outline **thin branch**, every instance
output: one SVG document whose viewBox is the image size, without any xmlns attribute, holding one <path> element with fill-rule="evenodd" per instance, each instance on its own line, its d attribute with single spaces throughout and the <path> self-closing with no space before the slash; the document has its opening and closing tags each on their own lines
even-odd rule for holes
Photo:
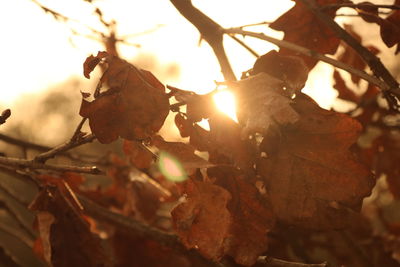
<svg viewBox="0 0 400 267">
<path fill-rule="evenodd" d="M 262 266 L 269 267 L 326 267 L 329 265 L 326 263 L 315 264 L 311 264 L 292 262 L 286 261 L 269 257 L 260 257 L 259 261 L 258 259 L 258 264 L 261 264 Z"/>
<path fill-rule="evenodd" d="M 227 35 L 237 42 L 247 50 L 254 56 L 257 58 L 259 57 L 259 54 L 256 52 L 250 47 L 241 40 L 234 35 L 232 34 Z"/>
<path fill-rule="evenodd" d="M 24 149 L 31 149 L 36 150 L 41 152 L 45 152 L 53 149 L 51 147 L 38 144 L 26 141 L 16 138 L 3 134 L 0 133 L 0 140 L 13 145 L 18 146 Z M 93 158 L 93 155 L 80 154 L 78 155 L 72 154 L 67 152 L 63 152 L 59 154 L 70 159 L 88 163 L 92 163 L 92 161 L 82 159 L 81 157 L 89 158 Z"/>
<path fill-rule="evenodd" d="M 207 263 L 207 266 L 216 267 L 224 267 L 219 263 L 208 260 L 203 257 L 195 250 L 187 250 L 180 242 L 176 235 L 164 232 L 141 223 L 137 221 L 109 210 L 101 206 L 81 195 L 78 195 L 78 199 L 82 204 L 84 208 L 84 212 L 88 215 L 94 218 L 111 224 L 127 234 L 144 237 L 166 246 L 174 250 Z"/>
<path fill-rule="evenodd" d="M 357 13 L 358 14 L 346 14 L 342 13 L 344 14 L 336 14 L 336 17 L 353 17 L 362 19 L 361 15 Z M 378 14 L 383 15 L 388 15 L 391 13 L 389 12 L 378 12 Z"/>
<path fill-rule="evenodd" d="M 34 160 L 35 162 L 42 163 L 46 162 L 48 159 L 52 158 L 58 154 L 61 154 L 71 149 L 84 144 L 89 143 L 96 139 L 96 137 L 92 134 L 90 134 L 80 138 L 74 137 L 75 135 L 71 138 L 71 140 L 52 149 L 46 152 L 40 154 L 35 157 Z"/>
<path fill-rule="evenodd" d="M 221 70 L 224 76 L 225 80 L 230 81 L 235 81 L 236 77 L 235 76 L 224 49 L 223 42 L 223 28 L 218 24 L 199 10 L 193 6 L 190 0 L 169 0 L 181 14 L 199 30 L 201 37 L 205 39 L 209 44 L 212 48 L 218 60 L 221 67 Z"/>
<path fill-rule="evenodd" d="M 60 19 L 64 21 L 65 22 L 69 21 L 77 23 L 87 28 L 88 29 L 92 32 L 98 34 L 102 34 L 101 31 L 99 31 L 87 25 L 82 23 L 80 20 L 68 17 L 58 12 L 43 5 L 39 2 L 36 0 L 30 0 L 38 6 L 46 13 L 48 13 L 52 15 L 56 20 Z"/>
<path fill-rule="evenodd" d="M 0 133 L 0 140 L 1 140 L 7 143 L 12 144 L 17 146 L 40 151 L 46 151 L 52 148 L 49 147 L 25 141 L 3 134 Z"/>
<path fill-rule="evenodd" d="M 343 3 L 341 4 L 331 4 L 325 5 L 320 9 L 323 10 L 330 9 L 334 9 L 346 7 L 357 9 L 370 8 L 379 8 L 396 10 L 400 10 L 400 5 L 396 5 L 380 4 L 362 3 L 358 4 L 350 3 Z"/>
<path fill-rule="evenodd" d="M 354 68 L 344 63 L 314 51 L 298 45 L 282 40 L 277 39 L 266 35 L 262 33 L 256 33 L 235 28 L 230 29 L 226 29 L 225 32 L 229 34 L 238 34 L 242 35 L 249 36 L 267 41 L 272 43 L 280 47 L 283 47 L 295 51 L 299 53 L 322 61 L 338 68 L 342 69 L 363 79 L 379 87 L 383 90 L 387 90 L 389 89 L 388 85 L 379 79 L 370 75 L 363 71 Z"/>
<path fill-rule="evenodd" d="M 242 28 L 256 26 L 264 25 L 268 25 L 272 23 L 273 22 L 268 21 L 264 21 L 262 22 L 254 23 L 250 24 L 246 24 L 238 27 L 236 28 Z"/>
<path fill-rule="evenodd" d="M 83 126 L 87 119 L 87 118 L 84 117 L 80 122 L 76 128 L 72 137 L 71 138 L 71 142 L 75 142 L 79 137 L 82 137 L 82 133 L 81 130 Z"/>
<path fill-rule="evenodd" d="M 46 164 L 30 160 L 16 158 L 0 157 L 0 164 L 11 167 L 18 168 L 38 169 L 45 170 L 50 170 L 62 172 L 72 172 L 92 174 L 97 175 L 105 173 L 96 167 L 97 166 L 78 167 L 79 166 L 62 165 Z"/>
<path fill-rule="evenodd" d="M 371 69 L 375 76 L 382 79 L 389 87 L 389 89 L 381 87 L 384 95 L 388 102 L 391 108 L 398 110 L 399 108 L 398 100 L 400 99 L 400 88 L 398 83 L 395 79 L 382 63 L 378 57 L 372 53 L 366 48 L 359 43 L 355 38 L 348 33 L 342 28 L 331 18 L 323 13 L 320 8 L 317 4 L 315 0 L 299 0 L 307 6 L 314 15 L 336 33 L 337 36 L 355 50 L 368 65 Z"/>
</svg>

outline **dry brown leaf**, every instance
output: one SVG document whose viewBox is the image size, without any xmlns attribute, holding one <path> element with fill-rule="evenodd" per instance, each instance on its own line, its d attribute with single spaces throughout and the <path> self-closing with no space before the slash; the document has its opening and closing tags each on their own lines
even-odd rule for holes
<svg viewBox="0 0 400 267">
<path fill-rule="evenodd" d="M 108 55 L 107 53 L 101 52 L 95 57 L 91 56 L 85 62 L 85 74 L 89 75 L 90 71 L 102 60 L 108 65 L 100 81 L 99 87 L 103 84 L 107 84 L 110 89 L 100 94 L 94 101 L 90 102 L 83 99 L 81 104 L 80 115 L 89 119 L 89 124 L 93 133 L 101 143 L 109 143 L 115 140 L 120 136 L 126 139 L 133 140 L 137 139 L 140 140 L 145 139 L 151 136 L 161 128 L 169 111 L 169 104 L 168 97 L 165 93 L 164 86 L 148 71 L 139 69 L 125 61 L 117 57 Z"/>
<path fill-rule="evenodd" d="M 264 72 L 284 82 L 286 86 L 293 90 L 299 91 L 303 88 L 307 80 L 309 70 L 305 64 L 302 58 L 294 56 L 283 55 L 283 54 L 272 49 L 271 51 L 257 59 L 254 65 L 251 73 L 254 75 L 259 73 Z"/>
<path fill-rule="evenodd" d="M 140 143 L 136 141 L 134 141 L 124 140 L 123 147 L 124 152 L 127 157 L 128 157 L 131 164 L 137 168 L 142 169 L 144 169 L 149 168 L 155 156 Z"/>
<path fill-rule="evenodd" d="M 193 248 L 197 249 L 201 254 L 207 258 L 214 260 L 218 260 L 225 254 L 226 248 L 225 241 L 228 235 L 232 222 L 232 218 L 227 208 L 227 204 L 231 198 L 230 193 L 224 189 L 208 182 L 200 182 L 187 180 L 187 198 L 185 202 L 178 205 L 172 212 L 172 218 L 174 223 L 174 227 L 182 242 L 188 249 Z"/>
<path fill-rule="evenodd" d="M 208 169 L 208 173 L 210 177 L 217 178 L 216 184 L 224 188 L 230 192 L 232 196 L 232 200 L 228 204 L 228 209 L 232 215 L 233 221 L 227 243 L 228 245 L 227 254 L 233 257 L 237 263 L 247 266 L 251 266 L 257 261 L 258 257 L 268 249 L 268 239 L 267 235 L 274 225 L 275 221 L 275 217 L 272 212 L 271 208 L 261 196 L 249 177 L 246 177 L 234 168 L 226 167 L 216 167 Z"/>
<path fill-rule="evenodd" d="M 322 109 L 313 101 L 304 95 L 298 95 L 294 107 L 301 116 L 298 122 L 286 129 L 276 152 L 261 160 L 258 166 L 265 179 L 267 188 L 273 209 L 278 219 L 285 223 L 314 229 L 343 227 L 351 214 L 350 209 L 359 210 L 363 199 L 370 194 L 375 181 L 370 172 L 354 158 L 348 149 L 357 139 L 361 130 L 360 124 L 346 115 Z"/>
<path fill-rule="evenodd" d="M 178 159 L 189 175 L 193 174 L 194 171 L 199 168 L 206 168 L 214 165 L 206 160 L 195 154 L 195 150 L 193 146 L 180 142 L 170 142 L 166 141 L 160 136 L 154 136 L 152 142 L 156 147 L 162 151 L 166 151 L 174 156 Z"/>
<path fill-rule="evenodd" d="M 67 189 L 62 189 L 62 182 L 55 186 L 48 186 L 43 189 L 31 205 L 30 208 L 38 212 L 37 218 L 38 226 L 44 254 L 43 256 L 51 266 L 61 267 L 74 266 L 90 266 L 88 267 L 110 266 L 105 253 L 100 243 L 100 238 L 91 233 L 88 222 L 84 219 L 82 211 L 77 208 L 71 201 L 72 197 L 65 196 Z"/>
<path fill-rule="evenodd" d="M 285 125 L 294 123 L 299 120 L 299 115 L 291 106 L 292 101 L 289 97 L 284 95 L 284 91 L 282 90 L 283 82 L 265 73 L 259 73 L 259 74 L 237 82 L 231 85 L 238 87 L 236 91 L 236 97 L 238 104 L 238 114 L 239 122 L 245 125 L 243 129 L 242 136 L 243 137 L 256 132 L 265 134 L 271 126 Z"/>
<path fill-rule="evenodd" d="M 339 46 L 340 40 L 330 28 L 323 23 L 300 1 L 296 1 L 296 5 L 272 23 L 269 26 L 273 29 L 284 32 L 284 40 L 290 42 L 300 45 L 323 54 L 334 54 Z M 297 55 L 302 58 L 308 67 L 312 69 L 318 60 L 312 58 L 307 56 Z M 335 4 L 341 1 L 337 0 L 316 0 L 317 4 L 321 6 L 329 4 Z M 325 14 L 334 19 L 336 10 L 335 8 L 330 8 Z M 292 55 L 296 55 L 296 53 L 289 49 L 281 48 L 280 50 L 283 54 Z"/>
</svg>

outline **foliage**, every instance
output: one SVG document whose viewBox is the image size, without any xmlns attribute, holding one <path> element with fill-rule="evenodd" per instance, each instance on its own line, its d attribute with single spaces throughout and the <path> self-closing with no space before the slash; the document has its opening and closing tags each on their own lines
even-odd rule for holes
<svg viewBox="0 0 400 267">
<path fill-rule="evenodd" d="M 10 266 L 195 266 L 326 266 L 325 261 L 331 266 L 399 266 L 400 217 L 389 210 L 398 209 L 400 194 L 399 149 L 400 145 L 399 114 L 400 86 L 376 55 L 382 52 L 372 46 L 361 46 L 362 38 L 349 24 L 341 28 L 333 19 L 343 7 L 353 8 L 364 21 L 378 25 L 383 42 L 397 54 L 399 50 L 400 4 L 398 0 L 392 5 L 378 5 L 367 2 L 357 4 L 344 0 L 295 0 L 295 6 L 268 26 L 285 34 L 282 41 L 262 35 L 282 47 L 257 58 L 252 69 L 244 72 L 240 81 L 235 79 L 222 45 L 222 35 L 249 34 L 241 28 L 226 30 L 193 6 L 189 0 L 171 0 L 172 4 L 195 26 L 214 50 L 226 80 L 218 85 L 236 95 L 238 123 L 221 112 L 213 105 L 212 97 L 216 91 L 203 95 L 169 86 L 165 87 L 151 72 L 133 65 L 119 57 L 113 23 L 107 23 L 97 8 L 95 12 L 111 34 L 102 36 L 106 50 L 90 56 L 83 62 L 83 74 L 88 79 L 95 68 L 101 68 L 102 74 L 93 93 L 83 92 L 79 114 L 83 118 L 69 141 L 54 148 L 47 148 L 1 135 L 3 141 L 40 152 L 31 160 L 0 157 L 0 168 L 5 178 L 0 184 L 1 238 L 15 238 L 9 244 L 1 242 L 0 260 Z M 316 102 L 302 92 L 309 73 L 320 60 L 336 66 L 333 77 L 340 98 L 353 103 L 357 107 L 346 114 L 320 108 Z M 119 148 L 111 153 L 94 158 L 76 149 L 97 140 L 100 147 L 114 142 Z M 169 140 L 159 132 L 169 114 L 173 114 L 175 125 L 182 137 L 181 141 Z M 3 181 L 18 179 L 24 186 L 18 189 Z M 25 257 L 27 247 L 37 255 L 27 264 Z M 374 189 L 374 194 L 361 213 L 363 201 Z M 7 109 L 0 117 L 4 124 L 11 113 Z M 60 14 L 41 6 L 57 18 L 68 19 Z M 362 94 L 353 90 L 364 86 L 361 80 L 368 81 Z M 204 119 L 208 121 L 209 129 L 202 128 L 198 123 Z M 13 248 L 19 239 L 25 250 Z M 82 132 L 87 120 L 91 133 Z M 343 52 L 335 58 L 325 56 L 336 54 L 340 47 Z M 15 226 L 7 227 L 7 220 L 16 222 Z M 37 196 L 32 200 L 22 196 L 28 194 Z M 351 74 L 350 79 L 343 75 L 343 69 Z M 60 160 L 48 163 L 54 157 Z"/>
</svg>

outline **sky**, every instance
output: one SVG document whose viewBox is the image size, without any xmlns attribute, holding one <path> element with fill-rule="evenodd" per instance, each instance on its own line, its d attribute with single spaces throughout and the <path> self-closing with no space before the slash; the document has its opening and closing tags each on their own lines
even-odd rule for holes
<svg viewBox="0 0 400 267">
<path fill-rule="evenodd" d="M 61 83 L 71 77 L 82 77 L 82 63 L 86 57 L 104 49 L 100 43 L 85 37 L 71 34 L 71 29 L 84 34 L 89 34 L 88 26 L 101 31 L 102 27 L 94 13 L 93 6 L 82 0 L 36 0 L 46 6 L 74 20 L 67 23 L 60 23 L 30 0 L 10 0 L 1 2 L 0 15 L 0 25 L 2 25 L 2 41 L 0 47 L 2 54 L 2 61 L 0 65 L 1 80 L 0 107 L 11 106 L 17 99 L 25 97 L 32 93 L 41 93 L 53 84 Z M 119 45 L 119 51 L 123 58 L 130 59 L 145 54 L 152 55 L 162 64 L 178 63 L 181 77 L 172 81 L 174 86 L 188 90 L 205 93 L 215 89 L 215 81 L 223 81 L 219 66 L 210 47 L 204 42 L 199 43 L 199 32 L 178 13 L 168 0 L 98 0 L 94 3 L 102 10 L 106 20 L 116 19 L 118 27 L 117 32 L 119 36 L 132 36 L 128 41 L 141 45 L 141 49 L 130 45 Z M 225 28 L 234 27 L 265 21 L 272 21 L 294 5 L 290 0 L 269 1 L 261 0 L 197 0 L 192 3 Z M 310 79 L 304 91 L 316 99 L 322 107 L 329 108 L 332 104 L 336 95 L 329 82 L 333 70 L 322 62 L 310 75 Z M 225 43 L 228 56 L 238 77 L 242 72 L 251 68 L 255 60 L 252 55 L 227 37 Z M 277 47 L 264 41 L 246 38 L 246 43 L 259 53 L 263 54 Z M 265 26 L 247 28 L 257 32 L 263 32 L 277 38 L 281 38 L 283 33 L 270 30 Z M 149 34 L 137 35 L 143 31 L 157 29 Z M 92 88 L 83 88 L 82 91 L 90 91 Z M 90 83 L 87 80 L 85 85 L 89 87 Z"/>
</svg>

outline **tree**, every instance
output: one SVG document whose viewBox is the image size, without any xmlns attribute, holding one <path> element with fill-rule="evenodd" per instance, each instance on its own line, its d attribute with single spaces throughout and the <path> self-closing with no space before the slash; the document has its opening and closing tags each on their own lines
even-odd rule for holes
<svg viewBox="0 0 400 267">
<path fill-rule="evenodd" d="M 83 75 L 90 79 L 94 68 L 101 68 L 102 74 L 93 92 L 83 92 L 79 114 L 83 118 L 67 143 L 51 148 L 2 135 L 2 141 L 38 151 L 33 159 L 0 157 L 0 169 L 6 179 L 18 181 L 19 189 L 0 182 L 3 225 L 16 223 L 16 227 L 0 228 L 4 241 L 0 257 L 6 265 L 97 266 L 385 266 L 399 266 L 399 221 L 394 212 L 400 196 L 399 151 L 400 142 L 398 125 L 400 88 L 398 82 L 376 55 L 381 52 L 373 46 L 366 47 L 361 44 L 362 38 L 350 25 L 339 26 L 334 19 L 344 7 L 351 8 L 363 21 L 378 25 L 383 42 L 396 54 L 400 51 L 400 1 L 385 6 L 367 2 L 357 4 L 344 0 L 296 0 L 293 7 L 268 26 L 285 34 L 282 40 L 240 28 L 225 29 L 186 0 L 170 0 L 171 4 L 200 32 L 201 36 L 213 49 L 225 79 L 217 85 L 233 93 L 237 101 L 238 123 L 217 110 L 212 100 L 214 92 L 203 95 L 162 84 L 151 72 L 131 64 L 119 57 L 117 45 L 121 40 L 115 34 L 115 22 L 107 22 L 98 8 L 95 13 L 109 32 L 105 33 L 94 32 L 104 41 L 105 50 L 90 56 L 83 62 Z M 316 102 L 301 92 L 310 72 L 320 60 L 335 67 L 333 78 L 341 99 L 354 103 L 355 108 L 345 114 L 320 108 Z M 258 38 L 275 44 L 281 47 L 257 58 L 252 69 L 244 72 L 240 80 L 235 77 L 224 49 L 223 37 L 229 36 L 254 54 L 253 50 L 238 35 Z M 94 158 L 76 149 L 93 142 L 105 146 L 122 139 L 122 151 Z M 185 141 L 167 141 L 158 133 L 169 114 L 173 114 L 175 124 Z M 43 10 L 62 20 L 70 19 L 38 3 Z M 67 159 L 68 164 L 48 163 L 53 157 Z M 11 116 L 10 110 L 5 110 L 0 117 L 2 125 Z M 373 191 L 374 195 L 360 213 L 364 199 Z M 208 131 L 197 124 L 203 119 L 209 120 Z M 361 88 L 366 85 L 364 93 L 356 93 L 349 87 Z M 23 250 L 14 244 L 16 239 L 26 244 Z M 90 133 L 83 132 L 84 123 L 89 123 Z M 340 46 L 344 52 L 333 58 Z M 28 223 L 35 217 L 33 227 Z M 348 81 L 344 72 L 350 73 Z M 39 257 L 34 258 L 30 249 Z"/>
</svg>

